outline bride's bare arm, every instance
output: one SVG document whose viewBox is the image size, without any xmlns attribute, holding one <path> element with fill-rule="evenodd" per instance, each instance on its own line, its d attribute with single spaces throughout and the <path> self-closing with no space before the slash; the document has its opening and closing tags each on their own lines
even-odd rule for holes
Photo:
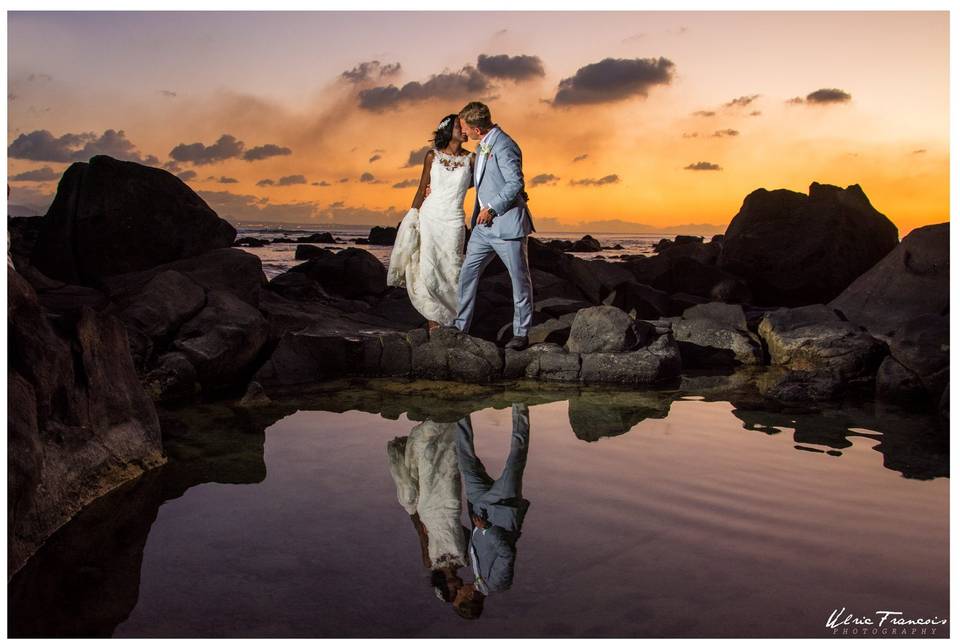
<svg viewBox="0 0 960 640">
<path fill-rule="evenodd" d="M 420 180 L 411 208 L 419 209 L 422 205 L 423 201 L 426 196 L 425 192 L 430 184 L 430 172 L 434 156 L 434 150 L 429 150 L 424 159 L 424 163 Z"/>
</svg>

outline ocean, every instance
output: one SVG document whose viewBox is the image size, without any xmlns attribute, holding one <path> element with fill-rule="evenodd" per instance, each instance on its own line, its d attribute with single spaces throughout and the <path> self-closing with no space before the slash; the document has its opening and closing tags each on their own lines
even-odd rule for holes
<svg viewBox="0 0 960 640">
<path fill-rule="evenodd" d="M 298 223 L 294 224 L 269 222 L 233 221 L 234 226 L 238 229 L 237 238 L 254 238 L 270 240 L 271 244 L 260 247 L 240 247 L 260 257 L 266 277 L 270 279 L 303 261 L 295 258 L 297 243 L 272 243 L 276 239 L 285 237 L 296 238 L 316 233 L 329 232 L 340 242 L 334 243 L 307 243 L 317 246 L 336 250 L 352 246 L 367 250 L 387 266 L 393 246 L 358 244 L 357 240 L 367 238 L 371 227 L 364 225 L 350 225 Z M 654 245 L 663 238 L 674 238 L 675 234 L 590 233 L 605 249 L 598 252 L 577 252 L 577 256 L 587 259 L 598 257 L 615 262 L 625 255 L 652 255 Z M 557 240 L 578 240 L 585 235 L 579 232 L 548 232 L 532 235 L 542 241 Z M 611 248 L 619 245 L 622 249 Z"/>
</svg>

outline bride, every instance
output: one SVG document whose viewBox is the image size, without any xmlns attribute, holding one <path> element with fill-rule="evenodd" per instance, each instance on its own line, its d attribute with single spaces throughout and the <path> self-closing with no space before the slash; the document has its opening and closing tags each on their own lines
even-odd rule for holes
<svg viewBox="0 0 960 640">
<path fill-rule="evenodd" d="M 465 231 L 464 199 L 467 189 L 472 186 L 475 154 L 461 147 L 468 137 L 461 131 L 457 114 L 450 114 L 442 120 L 434 133 L 433 147 L 425 157 L 420 181 L 411 208 L 400 223 L 387 272 L 387 285 L 406 287 L 411 303 L 428 322 L 428 329 L 452 325 L 458 310 L 458 280 L 462 262 Z"/>
</svg>

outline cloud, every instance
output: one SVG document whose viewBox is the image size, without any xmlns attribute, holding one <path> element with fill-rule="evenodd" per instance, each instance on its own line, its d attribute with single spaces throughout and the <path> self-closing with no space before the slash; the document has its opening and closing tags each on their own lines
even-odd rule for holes
<svg viewBox="0 0 960 640">
<path fill-rule="evenodd" d="M 330 183 L 324 180 L 320 180 L 322 181 L 316 181 L 311 183 L 312 186 L 325 187 L 331 186 Z"/>
<path fill-rule="evenodd" d="M 27 77 L 27 82 L 49 82 L 53 79 L 51 75 L 43 73 L 30 73 Z"/>
<path fill-rule="evenodd" d="M 511 56 L 503 54 L 497 55 L 479 54 L 477 62 L 477 68 L 480 72 L 489 77 L 519 81 L 525 80 L 536 77 L 543 77 L 545 73 L 543 63 L 539 57 L 526 55 Z"/>
<path fill-rule="evenodd" d="M 693 111 L 692 115 L 696 116 L 707 117 L 711 117 L 715 115 L 716 111 L 704 110 Z"/>
<path fill-rule="evenodd" d="M 698 137 L 698 133 L 696 132 L 691 133 L 683 132 L 681 137 L 688 138 L 694 138 Z"/>
<path fill-rule="evenodd" d="M 729 129 L 724 129 L 718 130 L 714 132 L 713 137 L 731 137 L 739 135 L 739 131 L 733 129 L 727 128 Z"/>
<path fill-rule="evenodd" d="M 349 182 L 349 178 L 347 177 L 343 177 L 338 180 L 339 183 L 345 183 Z"/>
<path fill-rule="evenodd" d="M 399 88 L 394 85 L 375 87 L 359 91 L 359 103 L 361 108 L 371 111 L 381 111 L 435 98 L 450 100 L 463 99 L 485 93 L 490 87 L 488 79 L 474 67 L 468 65 L 456 72 L 445 72 L 433 75 L 425 82 L 408 82 Z"/>
<path fill-rule="evenodd" d="M 598 179 L 588 178 L 574 180 L 570 180 L 570 186 L 600 186 L 618 183 L 620 182 L 620 177 L 616 174 L 611 174 Z"/>
<path fill-rule="evenodd" d="M 625 38 L 620 42 L 627 44 L 635 42 L 641 42 L 645 37 L 645 33 L 638 33 Z"/>
<path fill-rule="evenodd" d="M 612 102 L 636 96 L 646 97 L 650 88 L 657 85 L 665 85 L 671 82 L 675 65 L 668 59 L 661 57 L 657 59 L 651 58 L 621 59 L 607 58 L 599 62 L 586 65 L 577 70 L 574 76 L 561 80 L 553 102 L 554 106 L 563 106 Z"/>
<path fill-rule="evenodd" d="M 196 171 L 192 170 L 187 170 L 176 174 L 178 178 L 185 182 L 195 179 L 197 175 Z"/>
<path fill-rule="evenodd" d="M 9 178 L 12 181 L 33 181 L 42 182 L 59 180 L 60 174 L 47 165 L 38 169 L 28 171 L 14 175 Z"/>
<path fill-rule="evenodd" d="M 700 161 L 695 163 L 691 163 L 683 168 L 687 170 L 700 171 L 717 171 L 722 170 L 720 166 L 716 164 L 704 161 Z"/>
<path fill-rule="evenodd" d="M 102 135 L 90 132 L 76 134 L 68 133 L 56 138 L 49 130 L 34 130 L 28 134 L 20 134 L 8 147 L 8 157 L 48 162 L 62 162 L 85 161 L 95 155 L 108 155 L 118 159 L 137 162 L 154 166 L 159 164 L 159 159 L 152 155 L 142 156 L 131 141 L 127 139 L 123 130 L 106 129 Z"/>
<path fill-rule="evenodd" d="M 758 98 L 761 94 L 751 94 L 753 95 L 743 96 L 734 99 L 724 105 L 726 107 L 741 107 L 746 106 L 750 104 Z"/>
<path fill-rule="evenodd" d="M 219 183 L 224 184 L 232 184 L 240 182 L 236 179 L 231 177 L 223 176 L 221 176 L 218 181 Z"/>
<path fill-rule="evenodd" d="M 752 116 L 757 116 L 761 115 L 762 112 L 758 110 L 754 110 L 756 111 L 751 111 L 749 115 Z"/>
<path fill-rule="evenodd" d="M 572 162 L 579 162 L 584 160 L 588 158 L 588 154 L 582 154 L 573 158 Z"/>
<path fill-rule="evenodd" d="M 157 91 L 162 95 L 166 97 L 176 97 L 177 93 L 174 91 L 163 89 Z"/>
<path fill-rule="evenodd" d="M 242 154 L 244 146 L 243 142 L 228 134 L 223 134 L 214 144 L 207 146 L 200 142 L 188 144 L 178 144 L 169 152 L 169 156 L 178 161 L 192 163 L 196 165 L 210 164 L 237 157 Z"/>
<path fill-rule="evenodd" d="M 789 104 L 813 104 L 817 105 L 849 102 L 852 97 L 850 94 L 840 89 L 832 88 L 823 88 L 810 93 L 804 98 L 798 96 L 785 101 Z"/>
<path fill-rule="evenodd" d="M 407 179 L 392 185 L 392 188 L 399 189 L 403 189 L 408 188 L 415 187 L 419 185 L 419 181 L 415 179 Z"/>
<path fill-rule="evenodd" d="M 277 180 L 269 179 L 263 179 L 257 182 L 257 186 L 275 186 L 277 187 L 294 185 L 307 183 L 305 176 L 301 174 L 296 174 L 279 177 Z"/>
<path fill-rule="evenodd" d="M 543 185 L 551 185 L 559 181 L 559 177 L 553 174 L 547 174 L 539 174 L 531 178 L 529 183 L 531 188 Z"/>
<path fill-rule="evenodd" d="M 385 182 L 382 180 L 378 180 L 372 173 L 368 172 L 364 172 L 360 175 L 359 180 L 361 183 L 372 184 L 381 184 Z"/>
<path fill-rule="evenodd" d="M 350 82 L 359 83 L 372 80 L 375 76 L 381 78 L 393 76 L 399 73 L 401 67 L 400 63 L 394 63 L 382 64 L 377 60 L 371 60 L 373 61 L 361 62 L 352 69 L 341 73 L 341 78 Z"/>
<path fill-rule="evenodd" d="M 267 144 L 253 147 L 245 151 L 242 156 L 245 161 L 253 161 L 265 159 L 270 157 L 291 155 L 293 151 L 289 148 L 273 144 Z"/>
<path fill-rule="evenodd" d="M 424 146 L 416 150 L 410 152 L 409 158 L 406 165 L 403 167 L 408 167 L 421 166 L 423 163 L 427 153 L 432 149 L 429 145 L 428 146 Z"/>
<path fill-rule="evenodd" d="M 383 157 L 379 154 L 374 154 L 369 158 L 368 162 L 371 163 L 375 162 L 381 159 Z"/>
<path fill-rule="evenodd" d="M 927 150 L 925 149 L 917 149 L 913 151 L 912 150 L 912 154 L 922 154 L 927 152 Z"/>
</svg>

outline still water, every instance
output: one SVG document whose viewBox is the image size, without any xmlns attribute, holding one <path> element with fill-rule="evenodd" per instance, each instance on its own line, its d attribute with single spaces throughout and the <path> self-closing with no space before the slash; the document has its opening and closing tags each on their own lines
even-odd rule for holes
<svg viewBox="0 0 960 640">
<path fill-rule="evenodd" d="M 258 411 L 217 404 L 183 411 L 164 419 L 169 464 L 99 500 L 55 536 L 10 584 L 11 635 L 152 637 L 217 636 L 715 636 L 830 637 L 825 621 L 836 608 L 863 615 L 890 608 L 912 617 L 948 616 L 948 461 L 944 425 L 872 405 L 819 407 L 807 413 L 790 413 L 747 399 L 687 391 L 615 392 L 552 390 L 473 391 L 459 387 L 404 389 L 338 389 L 309 400 L 286 401 Z M 527 508 L 519 537 L 512 539 L 512 587 L 486 596 L 479 618 L 466 620 L 435 594 L 412 518 L 401 504 L 387 449 L 393 439 L 407 437 L 408 447 L 427 418 L 435 438 L 422 459 L 442 463 L 444 445 L 462 469 L 465 438 L 493 480 L 522 440 L 526 460 L 514 467 Z M 420 491 L 437 491 L 434 480 L 421 460 Z M 475 581 L 470 562 L 456 573 L 465 584 Z M 518 414 L 529 422 L 522 439 L 516 439 Z M 935 626 L 936 637 L 949 636 L 949 626 Z M 462 524 L 470 523 L 464 498 Z"/>
</svg>

